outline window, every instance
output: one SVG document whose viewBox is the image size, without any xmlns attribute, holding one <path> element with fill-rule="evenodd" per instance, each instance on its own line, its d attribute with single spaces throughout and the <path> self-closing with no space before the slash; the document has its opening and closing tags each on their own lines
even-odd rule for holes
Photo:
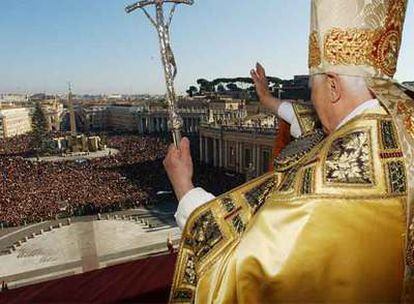
<svg viewBox="0 0 414 304">
<path fill-rule="evenodd" d="M 262 173 L 264 173 L 268 172 L 270 163 L 270 151 L 268 150 L 266 150 L 262 152 Z"/>
<path fill-rule="evenodd" d="M 235 168 L 236 164 L 236 150 L 234 144 L 229 144 L 228 155 L 228 166 L 234 168 Z"/>
<path fill-rule="evenodd" d="M 252 156 L 252 152 L 250 148 L 246 148 L 244 151 L 244 167 L 247 168 L 248 168 L 250 163 L 253 163 Z"/>
</svg>

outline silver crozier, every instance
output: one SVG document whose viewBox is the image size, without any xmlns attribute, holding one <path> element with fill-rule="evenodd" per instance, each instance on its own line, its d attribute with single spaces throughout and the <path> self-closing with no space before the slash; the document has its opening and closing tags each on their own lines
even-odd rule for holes
<svg viewBox="0 0 414 304">
<path fill-rule="evenodd" d="M 177 74 L 177 67 L 171 47 L 169 30 L 174 13 L 177 5 L 182 4 L 192 5 L 195 2 L 192 0 L 144 0 L 128 6 L 125 9 L 127 13 L 131 13 L 137 9 L 141 9 L 156 29 L 158 33 L 160 45 L 161 57 L 163 65 L 167 90 L 167 100 L 169 108 L 169 127 L 172 132 L 174 142 L 177 148 L 181 140 L 181 129 L 183 124 L 182 119 L 177 112 L 177 104 L 174 86 L 174 81 Z M 173 3 L 167 21 L 164 15 L 164 3 Z M 155 20 L 145 8 L 151 5 L 155 5 L 156 15 Z"/>
</svg>

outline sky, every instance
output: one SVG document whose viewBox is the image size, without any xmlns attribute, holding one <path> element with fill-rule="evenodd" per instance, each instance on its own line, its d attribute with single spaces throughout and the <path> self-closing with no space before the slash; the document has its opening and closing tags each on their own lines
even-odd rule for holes
<svg viewBox="0 0 414 304">
<path fill-rule="evenodd" d="M 139 10 L 128 16 L 124 11 L 125 5 L 132 3 L 122 0 L 0 0 L 0 93 L 24 93 L 28 92 L 65 93 L 68 81 L 72 82 L 74 92 L 78 94 L 109 94 L 113 93 L 134 94 L 164 94 L 165 88 L 159 53 L 158 39 L 154 30 L 145 16 Z M 307 64 L 310 0 L 196 0 L 193 6 L 179 5 L 171 29 L 172 45 L 178 66 L 176 82 L 177 91 L 182 93 L 199 78 L 213 79 L 220 77 L 248 77 L 250 70 L 258 60 L 266 67 L 268 75 L 289 79 L 295 74 L 307 74 Z M 414 80 L 414 1 L 410 1 L 406 21 L 403 44 L 396 79 L 400 81 Z"/>
</svg>

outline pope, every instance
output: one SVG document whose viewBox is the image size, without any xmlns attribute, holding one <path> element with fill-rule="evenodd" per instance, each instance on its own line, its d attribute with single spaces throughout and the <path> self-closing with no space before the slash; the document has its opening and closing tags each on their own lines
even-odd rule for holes
<svg viewBox="0 0 414 304">
<path fill-rule="evenodd" d="M 174 303 L 233 303 L 324 302 L 333 303 L 386 302 L 413 301 L 414 247 L 414 226 L 412 222 L 414 195 L 414 102 L 400 85 L 392 80 L 396 70 L 407 4 L 407 0 L 312 0 L 311 27 L 309 43 L 309 68 L 311 77 L 312 101 L 325 133 L 315 130 L 315 123 L 306 116 L 309 111 L 299 106 L 293 113 L 301 128 L 300 138 L 285 149 L 277 160 L 275 170 L 217 197 L 210 197 L 192 184 L 192 163 L 187 140 L 182 141 L 180 149 L 171 147 L 164 164 L 180 202 L 179 208 L 184 199 L 188 205 L 193 200 L 196 207 L 177 216 L 177 221 L 181 220 L 183 231 L 170 299 Z M 265 84 L 259 85 L 264 74 L 258 66 L 252 73 L 263 103 L 276 105 L 266 93 Z"/>
</svg>

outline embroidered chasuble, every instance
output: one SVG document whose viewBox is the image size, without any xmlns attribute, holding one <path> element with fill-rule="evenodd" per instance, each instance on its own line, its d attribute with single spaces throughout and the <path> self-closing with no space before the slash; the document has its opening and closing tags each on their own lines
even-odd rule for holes
<svg viewBox="0 0 414 304">
<path fill-rule="evenodd" d="M 288 144 L 276 159 L 273 171 L 220 196 L 195 210 L 189 218 L 183 231 L 170 298 L 171 303 L 299 303 L 322 302 L 333 303 L 414 302 L 414 102 L 392 78 L 396 70 L 407 0 L 312 0 L 309 64 L 311 76 L 329 72 L 344 76 L 363 77 L 374 98 L 380 102 L 381 108 L 367 110 L 356 116 L 328 136 L 317 130 L 311 111 L 301 106 L 294 108 L 305 136 Z"/>
<path fill-rule="evenodd" d="M 398 301 L 401 294 L 404 269 L 403 255 L 405 220 L 403 206 L 406 199 L 407 182 L 403 155 L 393 120 L 384 109 L 367 111 L 356 117 L 318 144 L 298 162 L 279 171 L 272 172 L 221 196 L 196 210 L 189 219 L 183 233 L 171 298 L 171 302 L 222 303 L 244 303 L 311 302 L 325 301 L 329 302 Z"/>
</svg>

